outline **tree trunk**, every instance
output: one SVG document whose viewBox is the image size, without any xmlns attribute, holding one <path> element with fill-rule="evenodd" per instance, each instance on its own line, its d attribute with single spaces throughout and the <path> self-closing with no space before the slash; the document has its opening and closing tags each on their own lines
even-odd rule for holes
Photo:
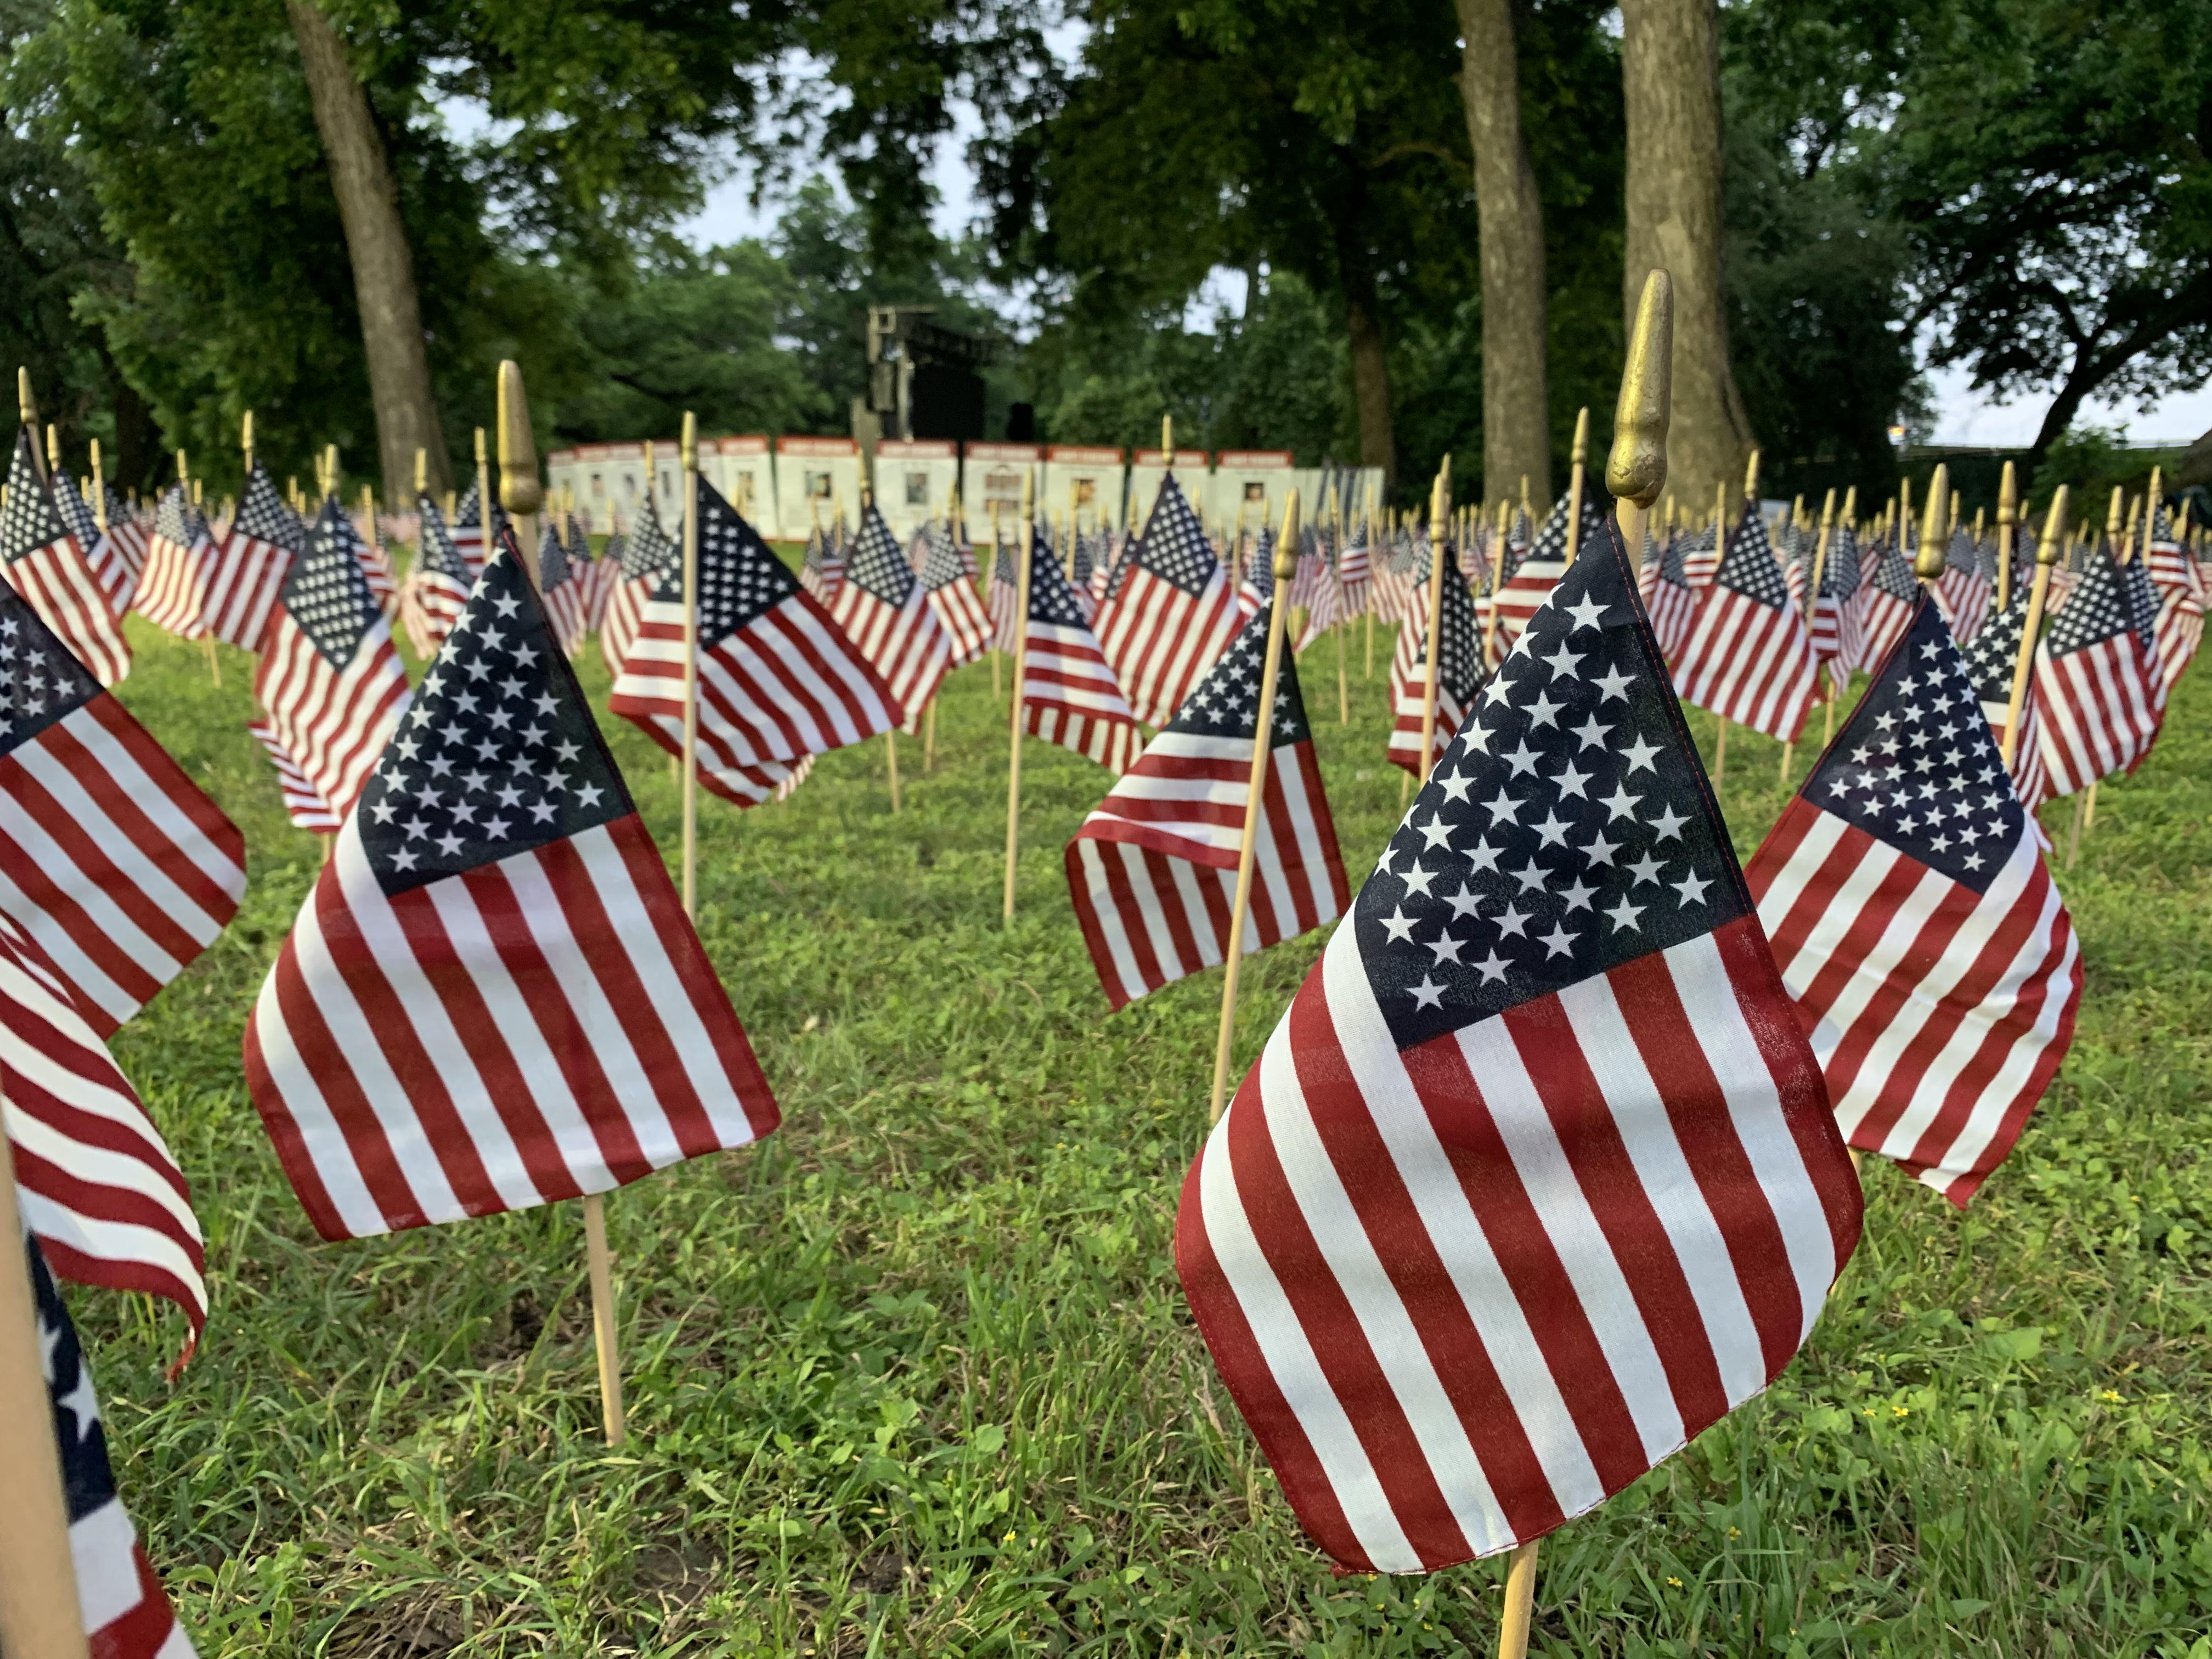
<svg viewBox="0 0 2212 1659">
<path fill-rule="evenodd" d="M 450 485 L 448 459 L 431 384 L 410 252 L 399 210 L 397 187 L 363 87 L 353 70 L 343 40 L 313 0 L 287 0 L 345 235 L 355 282 L 387 504 L 396 507 L 411 496 L 416 450 L 427 450 L 429 489 L 440 495 Z"/>
<path fill-rule="evenodd" d="M 1339 283 L 1345 303 L 1353 392 L 1362 465 L 1382 469 L 1386 495 L 1395 477 L 1395 441 L 1386 346 L 1381 325 L 1379 301 L 1370 252 L 1358 230 L 1364 210 L 1364 191 L 1355 173 L 1348 200 L 1338 204 L 1336 247 Z"/>
<path fill-rule="evenodd" d="M 1457 0 L 1464 46 L 1461 86 L 1473 157 L 1478 204 L 1483 317 L 1484 495 L 1493 501 L 1513 497 L 1526 476 L 1534 501 L 1549 501 L 1549 412 L 1547 358 L 1547 293 L 1542 206 L 1522 128 L 1515 32 L 1510 0 Z"/>
<path fill-rule="evenodd" d="M 1719 481 L 1741 478 L 1753 440 L 1747 413 L 1730 368 L 1724 292 L 1721 106 L 1716 0 L 1623 0 L 1622 50 L 1626 134 L 1624 306 L 1631 325 L 1650 269 L 1664 266 L 1671 273 L 1674 298 L 1672 401 L 1668 486 L 1677 500 L 1709 509 Z"/>
</svg>

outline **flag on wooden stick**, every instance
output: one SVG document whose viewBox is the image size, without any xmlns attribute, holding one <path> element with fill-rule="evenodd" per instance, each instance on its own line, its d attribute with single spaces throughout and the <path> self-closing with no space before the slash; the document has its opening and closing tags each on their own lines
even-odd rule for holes
<svg viewBox="0 0 2212 1659">
<path fill-rule="evenodd" d="M 1896 534 L 1881 535 L 1871 544 L 1862 559 L 1858 611 L 1860 651 L 1846 665 L 1871 672 L 1881 665 L 1910 623 L 1923 595 L 1910 558 L 1903 550 Z"/>
<path fill-rule="evenodd" d="M 325 1239 L 359 1237 L 607 1191 L 681 1159 L 747 1144 L 776 1127 L 777 1110 L 737 1019 L 633 805 L 508 537 L 493 559 L 362 793 L 261 991 L 244 1040 L 248 1084 L 297 1194 Z"/>
<path fill-rule="evenodd" d="M 900 707 L 871 663 L 711 483 L 697 480 L 699 599 L 697 756 L 700 780 L 706 787 L 743 807 L 769 800 L 796 782 L 814 754 L 858 743 L 891 727 Z M 664 567 L 611 698 L 611 711 L 635 723 L 672 756 L 683 754 L 684 634 L 684 587 L 680 556 Z"/>
<path fill-rule="evenodd" d="M 213 559 L 202 611 L 209 632 L 217 640 L 250 650 L 259 650 L 279 594 L 304 539 L 300 521 L 283 501 L 258 457 L 250 462 L 239 509 Z"/>
<path fill-rule="evenodd" d="M 2158 728 L 2160 715 L 2153 670 L 2134 628 L 2127 585 L 2108 547 L 2092 550 L 2084 570 L 2037 649 L 2035 676 L 2040 726 L 2051 796 L 2075 795 L 2106 775 L 2128 770 L 2148 750 Z"/>
<path fill-rule="evenodd" d="M 1225 958 L 1251 772 L 1269 615 L 1264 605 L 1071 840 L 1065 856 L 1071 895 L 1103 988 L 1115 1007 Z M 1292 659 L 1286 651 L 1280 666 L 1267 772 L 1257 834 L 1252 895 L 1242 947 L 1247 955 L 1320 926 L 1341 914 L 1350 894 Z"/>
<path fill-rule="evenodd" d="M 1042 550 L 1036 550 L 1030 574 L 1029 623 L 1020 696 L 1024 731 L 1093 759 L 1117 775 L 1126 771 L 1143 744 L 1141 732 L 1084 615 L 1083 606 L 1058 560 Z"/>
<path fill-rule="evenodd" d="M 57 471 L 51 480 L 56 507 L 85 555 L 86 562 L 113 616 L 119 617 L 131 608 L 137 580 L 137 570 L 125 554 L 116 535 L 101 530 L 96 513 L 65 471 Z"/>
<path fill-rule="evenodd" d="M 418 497 L 419 531 L 416 551 L 402 597 L 401 616 L 416 657 L 426 659 L 434 654 L 462 613 L 475 579 L 452 538 L 438 505 L 426 494 Z"/>
<path fill-rule="evenodd" d="M 932 520 L 922 532 L 923 558 L 917 569 L 929 605 L 936 614 L 951 646 L 949 666 L 956 668 L 980 659 L 993 647 L 993 620 L 977 591 L 948 520 Z"/>
<path fill-rule="evenodd" d="M 239 831 L 114 696 L 104 690 L 21 596 L 0 588 L 0 911 L 28 935 L 98 1035 L 109 1036 L 210 945 L 235 914 L 245 888 L 244 844 Z"/>
<path fill-rule="evenodd" d="M 1809 1332 L 1860 1231 L 1860 1193 L 1638 600 L 1627 554 L 1608 523 L 1581 550 L 1434 771 L 1186 1178 L 1177 1224 L 1176 1265 L 1206 1344 L 1307 1532 L 1352 1571 L 1429 1571 L 1533 1540 L 1620 1491 L 1777 1377 Z"/>
<path fill-rule="evenodd" d="M 1966 669 L 1989 726 L 2002 751 L 2029 595 L 2028 584 L 2015 580 L 2010 605 L 1992 613 L 1962 653 Z M 2040 733 L 2035 678 L 2031 671 L 2024 692 L 2010 776 L 2015 796 L 2029 816 L 2031 830 L 2037 832 L 2033 815 L 2048 794 L 2048 783 Z"/>
<path fill-rule="evenodd" d="M 1814 699 L 1814 663 L 1804 619 L 1791 599 L 1754 501 L 1747 501 L 1720 565 L 1702 598 L 1690 636 L 1673 659 L 1674 675 L 1680 700 L 1783 742 L 1795 742 Z"/>
<path fill-rule="evenodd" d="M 191 501 L 185 484 L 179 481 L 165 492 L 157 504 L 146 566 L 134 593 L 133 608 L 155 625 L 179 638 L 195 639 L 205 633 L 205 598 L 214 549 L 204 518 Z"/>
<path fill-rule="evenodd" d="M 557 532 L 552 514 L 544 517 L 538 556 L 540 590 L 546 615 L 564 654 L 573 659 L 581 648 L 586 632 L 593 580 L 588 562 L 578 563 Z"/>
<path fill-rule="evenodd" d="M 353 524 L 334 497 L 326 500 L 281 591 L 257 675 L 255 690 L 270 737 L 302 776 L 333 816 L 346 817 L 406 704 L 409 690 L 386 618 L 371 588 Z"/>
<path fill-rule="evenodd" d="M 2147 573 L 2159 596 L 2152 653 L 2160 681 L 2169 693 L 2203 641 L 2207 592 L 2198 562 L 2181 544 L 2162 501 L 2154 505 L 2146 544 Z"/>
<path fill-rule="evenodd" d="M 84 1352 L 36 1243 L 26 1241 L 54 1443 L 59 1451 L 71 1559 L 89 1652 L 96 1659 L 191 1659 L 194 1653 L 115 1490 L 97 1397 Z M 35 1440 L 10 1452 L 14 1455 L 37 1455 Z"/>
<path fill-rule="evenodd" d="M 1438 641 L 1438 684 L 1436 726 L 1437 748 L 1462 724 L 1489 678 L 1471 598 L 1463 581 L 1457 579 L 1454 547 L 1448 542 L 1443 546 L 1447 566 L 1443 582 Z M 1426 549 L 1408 580 L 1407 606 L 1392 659 L 1390 678 L 1394 723 L 1386 753 L 1389 761 L 1419 777 L 1426 711 L 1429 573 Z"/>
<path fill-rule="evenodd" d="M 247 729 L 269 757 L 276 772 L 282 801 L 293 827 L 316 833 L 333 833 L 342 827 L 343 820 L 331 808 L 293 758 L 266 720 L 249 721 Z"/>
<path fill-rule="evenodd" d="M 921 716 L 951 665 L 951 641 L 921 583 L 872 501 L 864 504 L 860 526 L 830 613 L 880 678 L 901 712 L 901 726 L 910 734 L 918 732 Z"/>
<path fill-rule="evenodd" d="M 1968 672 L 1932 598 L 1923 598 L 1906 632 L 1746 872 L 1783 976 L 1810 1033 L 1839 1125 L 1850 1146 L 1886 1156 L 1962 1207 L 2012 1146 L 2069 1048 L 2083 979 L 2076 941 L 2029 818 L 2014 793 Z"/>
<path fill-rule="evenodd" d="M 618 556 L 611 546 L 608 556 L 619 560 L 600 633 L 603 657 L 611 678 L 619 681 L 646 612 L 660 585 L 672 571 L 680 574 L 682 549 L 663 529 L 649 496 L 641 505 L 633 533 L 624 539 Z M 710 487 L 702 482 L 702 496 Z"/>
<path fill-rule="evenodd" d="M 131 653 L 105 593 L 56 505 L 46 480 L 40 474 L 30 427 L 20 428 L 8 475 L 5 508 L 0 512 L 0 564 L 4 564 L 7 580 L 87 669 L 106 687 L 118 684 L 131 672 Z"/>
<path fill-rule="evenodd" d="M 1237 629 L 1240 620 L 1231 580 L 1171 472 L 1164 477 L 1145 530 L 1099 612 L 1095 629 L 1103 651 L 1139 720 L 1158 726 L 1167 724 Z"/>
</svg>

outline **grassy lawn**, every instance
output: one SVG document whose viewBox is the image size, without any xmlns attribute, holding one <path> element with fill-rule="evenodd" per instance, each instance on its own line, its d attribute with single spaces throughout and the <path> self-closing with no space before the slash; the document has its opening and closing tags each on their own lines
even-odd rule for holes
<svg viewBox="0 0 2212 1659">
<path fill-rule="evenodd" d="M 701 928 L 784 1108 L 785 1127 L 757 1149 L 687 1164 L 610 1196 L 632 1438 L 618 1455 L 601 1444 L 580 1215 L 573 1204 L 338 1247 L 316 1243 L 245 1094 L 239 1040 L 253 994 L 319 865 L 319 842 L 285 825 L 272 772 L 247 733 L 251 659 L 225 649 L 216 690 L 201 653 L 132 623 L 139 662 L 124 698 L 241 824 L 252 857 L 240 920 L 115 1045 L 189 1175 L 209 1241 L 212 1316 L 203 1351 L 174 1388 L 161 1380 L 182 1322 L 139 1298 L 78 1291 L 126 1497 L 204 1655 L 714 1654 L 1483 1655 L 1494 1649 L 1499 1564 L 1419 1579 L 1340 1578 L 1302 1536 L 1213 1373 L 1174 1278 L 1170 1243 L 1179 1182 L 1203 1134 L 1219 978 L 1206 973 L 1109 1018 L 1066 898 L 1061 848 L 1109 778 L 1066 750 L 1028 744 L 1018 917 L 1000 924 L 1006 739 L 988 665 L 963 671 L 942 700 L 936 769 L 900 739 L 905 812 L 890 814 L 881 741 L 828 757 L 791 802 L 743 813 L 702 801 Z M 2212 1655 L 2208 1432 L 2212 1173 L 2199 1150 L 2212 1072 L 2212 686 L 2195 674 L 2140 775 L 2109 787 L 2067 893 L 2086 951 L 2089 988 L 2071 1058 L 2011 1158 L 1965 1217 L 1889 1169 L 1869 1166 L 1868 1234 L 1809 1346 L 1775 1389 L 1544 1550 L 1534 1650 L 1549 1655 Z M 1303 665 L 1346 864 L 1364 872 L 1397 820 L 1399 774 L 1384 765 L 1386 641 L 1366 681 L 1352 638 L 1352 724 L 1337 725 L 1333 644 Z M 1322 945 L 1316 935 L 1261 956 L 1245 971 L 1237 1063 L 1249 1063 Z M 1782 805 L 1776 745 L 1734 732 L 1724 795 L 1745 857 Z M 666 762 L 626 724 L 609 723 L 614 748 L 672 861 L 678 796 Z M 602 706 L 606 681 L 592 644 L 584 679 Z"/>
</svg>

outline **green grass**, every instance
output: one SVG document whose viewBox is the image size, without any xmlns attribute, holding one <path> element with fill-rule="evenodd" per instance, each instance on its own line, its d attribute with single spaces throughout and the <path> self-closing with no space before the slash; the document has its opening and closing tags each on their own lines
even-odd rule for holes
<svg viewBox="0 0 2212 1659">
<path fill-rule="evenodd" d="M 133 628 L 139 663 L 124 696 L 246 831 L 252 881 L 239 921 L 116 1045 L 191 1177 L 209 1243 L 213 1314 L 204 1350 L 174 1388 L 161 1380 L 181 1326 L 140 1299 L 80 1292 L 126 1497 L 204 1655 L 759 1654 L 1412 1655 L 1493 1651 L 1500 1568 L 1488 1562 L 1422 1579 L 1337 1578 L 1299 1531 L 1218 1382 L 1183 1307 L 1170 1251 L 1178 1183 L 1202 1136 L 1219 981 L 1207 973 L 1109 1017 L 1071 915 L 1060 851 L 1107 775 L 1057 748 L 1028 744 L 1018 918 L 1000 924 L 1006 747 L 988 665 L 957 675 L 943 700 L 937 769 L 902 740 L 906 811 L 890 815 L 881 742 L 827 757 L 792 802 L 744 813 L 702 803 L 702 929 L 781 1102 L 785 1127 L 762 1146 L 671 1170 L 610 1197 L 632 1439 L 618 1455 L 601 1445 L 579 1212 L 571 1205 L 337 1247 L 315 1243 L 244 1092 L 238 1046 L 251 1000 L 319 864 L 319 842 L 284 825 L 271 773 L 247 736 L 249 659 L 227 651 L 218 691 L 199 652 Z M 1546 1655 L 2212 1655 L 2206 1415 L 2212 1176 L 2200 1154 L 2212 1032 L 2212 689 L 2186 682 L 2141 776 L 2110 787 L 2069 892 L 2090 986 L 2071 1059 L 2014 1154 L 1965 1217 L 1888 1169 L 1869 1167 L 1868 1232 L 1809 1346 L 1772 1390 L 1544 1550 L 1534 1648 Z M 1364 870 L 1397 818 L 1398 775 L 1383 764 L 1384 684 L 1361 680 L 1354 641 L 1352 726 L 1335 724 L 1333 649 L 1304 662 L 1335 818 L 1350 866 Z M 1237 1061 L 1248 1064 L 1322 944 L 1315 936 L 1260 957 L 1244 975 Z M 1746 855 L 1782 805 L 1775 745 L 1734 734 L 1725 798 Z M 625 725 L 608 725 L 616 751 L 672 859 L 678 796 L 665 759 Z"/>
</svg>

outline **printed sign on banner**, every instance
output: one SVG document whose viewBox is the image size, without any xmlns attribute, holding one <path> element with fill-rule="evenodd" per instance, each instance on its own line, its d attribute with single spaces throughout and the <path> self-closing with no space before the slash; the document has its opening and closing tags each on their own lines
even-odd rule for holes
<svg viewBox="0 0 2212 1659">
<path fill-rule="evenodd" d="M 963 511 L 971 538 L 981 544 L 988 541 L 994 503 L 1011 537 L 1019 520 L 1024 483 L 1028 479 L 1041 488 L 1042 447 L 1034 444 L 971 442 L 964 445 Z"/>
<path fill-rule="evenodd" d="M 1140 532 L 1146 524 L 1165 471 L 1162 450 L 1139 449 L 1133 451 L 1128 477 L 1126 522 L 1132 522 Z M 1207 453 L 1202 450 L 1176 449 L 1173 460 L 1179 486 L 1196 513 L 1206 513 L 1206 493 L 1208 488 Z"/>
<path fill-rule="evenodd" d="M 961 475 L 957 446 L 951 441 L 884 440 L 877 443 L 874 471 L 875 502 L 894 535 L 904 544 L 927 519 L 942 515 Z"/>
<path fill-rule="evenodd" d="M 775 470 L 769 438 L 760 434 L 745 434 L 701 441 L 701 471 L 744 519 L 765 535 L 774 535 L 777 521 Z"/>
<path fill-rule="evenodd" d="M 804 541 L 817 520 L 824 526 L 831 525 L 841 511 L 848 530 L 858 527 L 861 483 L 860 447 L 852 438 L 786 436 L 776 441 L 775 493 L 781 539 Z"/>
<path fill-rule="evenodd" d="M 1072 513 L 1079 526 L 1095 526 L 1100 524 L 1118 526 L 1121 521 L 1125 477 L 1122 451 L 1117 447 L 1055 445 L 1048 448 L 1043 484 L 1043 500 L 1054 517 Z"/>
<path fill-rule="evenodd" d="M 1240 520 L 1255 535 L 1263 524 L 1279 523 L 1286 494 L 1295 483 L 1291 451 L 1222 451 L 1216 458 L 1206 517 L 1233 532 Z"/>
</svg>

